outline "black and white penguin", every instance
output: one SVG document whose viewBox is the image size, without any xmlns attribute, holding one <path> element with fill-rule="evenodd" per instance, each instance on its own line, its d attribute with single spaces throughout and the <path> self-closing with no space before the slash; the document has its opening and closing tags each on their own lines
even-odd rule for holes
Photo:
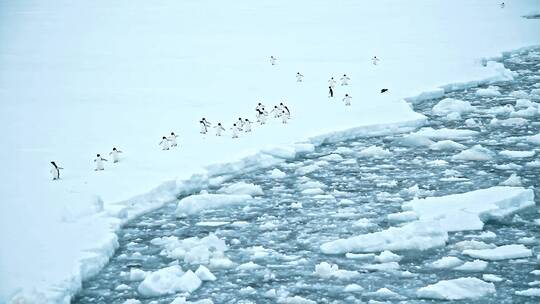
<svg viewBox="0 0 540 304">
<path fill-rule="evenodd" d="M 177 147 L 177 141 L 178 135 L 177 135 L 173 132 L 171 132 L 171 133 L 167 138 L 169 142 L 171 147 Z"/>
<path fill-rule="evenodd" d="M 119 162 L 119 154 L 123 152 L 114 147 L 112 151 L 108 154 L 112 157 L 113 160 L 113 163 L 115 163 Z"/>
<path fill-rule="evenodd" d="M 162 148 L 162 150 L 169 150 L 170 146 L 169 148 L 169 139 L 168 141 L 167 137 L 163 136 L 161 142 L 160 140 L 159 144 Z"/>
<path fill-rule="evenodd" d="M 104 161 L 107 161 L 107 159 L 103 158 L 99 153 L 98 155 L 97 153 L 96 158 L 94 161 L 96 165 L 95 171 L 103 171 L 104 169 Z"/>
<path fill-rule="evenodd" d="M 225 131 L 225 130 L 221 123 L 219 123 L 213 128 L 215 128 L 215 132 L 216 136 L 221 136 L 222 132 Z"/>
<path fill-rule="evenodd" d="M 52 166 L 50 171 L 53 180 L 59 180 L 60 178 L 60 170 L 64 169 L 63 168 L 58 166 L 57 165 L 54 161 L 50 161 L 51 165 Z"/>
</svg>

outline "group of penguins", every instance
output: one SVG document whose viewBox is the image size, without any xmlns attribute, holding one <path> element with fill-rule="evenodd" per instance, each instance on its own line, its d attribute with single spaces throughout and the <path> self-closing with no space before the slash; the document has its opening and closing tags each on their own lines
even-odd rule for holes
<svg viewBox="0 0 540 304">
<path fill-rule="evenodd" d="M 269 113 L 260 101 L 255 108 L 257 121 L 261 125 L 265 124 L 270 114 L 275 118 L 280 119 L 283 124 L 287 124 L 287 121 L 292 117 L 289 109 L 282 101 L 279 105 L 275 105 Z M 241 132 L 250 133 L 252 122 L 246 118 L 239 118 L 230 129 L 232 138 L 238 138 Z M 164 151 L 178 146 L 177 140 L 178 136 L 173 131 L 167 136 L 163 136 L 159 144 Z M 102 154 L 97 154 L 94 160 L 95 166 L 95 171 L 104 171 L 104 162 L 109 161 L 100 155 Z M 51 172 L 53 180 L 60 180 L 60 172 L 63 168 L 59 166 L 53 161 L 51 161 Z M 203 117 L 199 122 L 200 126 L 200 133 L 205 135 L 213 125 Z M 115 148 L 113 148 L 109 155 L 111 156 L 113 163 L 117 163 L 120 159 L 119 154 L 123 152 Z M 333 98 L 336 82 L 333 76 L 329 81 L 329 98 Z M 226 130 L 220 122 L 214 126 L 216 136 L 222 136 L 222 133 Z M 340 78 L 341 86 L 348 86 L 350 78 L 345 74 Z M 346 106 L 350 106 L 352 98 L 349 94 L 345 94 L 344 98 L 342 99 Z M 302 82 L 304 77 L 300 72 L 297 72 L 296 77 L 297 82 Z M 277 58 L 270 55 L 270 61 L 272 65 L 277 65 Z M 377 65 L 380 59 L 375 56 L 372 59 L 373 65 Z M 389 89 L 382 89 L 380 93 L 385 93 Z"/>
</svg>

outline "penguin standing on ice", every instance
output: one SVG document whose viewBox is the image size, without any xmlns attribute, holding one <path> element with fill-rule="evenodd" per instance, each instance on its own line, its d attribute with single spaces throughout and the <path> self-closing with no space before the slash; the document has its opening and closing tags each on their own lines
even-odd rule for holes
<svg viewBox="0 0 540 304">
<path fill-rule="evenodd" d="M 273 56 L 270 56 L 270 59 L 271 65 L 276 65 L 277 61 L 277 58 Z"/>
<path fill-rule="evenodd" d="M 51 165 L 52 166 L 50 172 L 52 175 L 52 179 L 55 180 L 59 180 L 60 178 L 60 170 L 64 169 L 63 168 L 58 166 L 57 165 L 54 161 L 50 161 Z"/>
<path fill-rule="evenodd" d="M 350 95 L 346 94 L 345 93 L 345 98 L 344 96 L 343 100 L 346 106 L 350 106 L 351 105 L 351 101 L 352 97 Z"/>
<path fill-rule="evenodd" d="M 100 156 L 102 155 L 98 154 L 97 153 L 96 158 L 94 161 L 96 166 L 95 171 L 103 171 L 104 169 L 104 162 L 108 161 L 108 160 Z"/>
<path fill-rule="evenodd" d="M 236 123 L 239 130 L 242 131 L 244 126 L 244 122 L 242 118 L 239 117 L 237 122 Z"/>
<path fill-rule="evenodd" d="M 112 151 L 108 154 L 112 157 L 113 161 L 113 163 L 118 163 L 119 161 L 119 154 L 123 152 L 114 147 Z"/>
<path fill-rule="evenodd" d="M 171 147 L 177 147 L 177 141 L 178 135 L 177 135 L 173 132 L 171 132 L 171 133 L 167 138 L 169 142 Z"/>
<path fill-rule="evenodd" d="M 334 89 L 336 84 L 336 82 L 332 76 L 331 79 L 328 81 L 330 88 Z"/>
<path fill-rule="evenodd" d="M 373 65 L 377 65 L 380 60 L 381 59 L 377 58 L 377 56 L 374 56 L 372 59 L 372 61 Z"/>
<path fill-rule="evenodd" d="M 290 119 L 290 112 L 289 108 L 285 105 L 283 104 L 285 103 L 280 103 L 280 107 L 284 112 L 285 110 L 285 113 L 288 119 Z"/>
<path fill-rule="evenodd" d="M 168 139 L 164 136 L 163 135 L 162 139 L 159 144 L 162 148 L 162 150 L 169 150 L 169 143 Z"/>
<path fill-rule="evenodd" d="M 222 125 L 223 124 L 219 123 L 213 128 L 215 128 L 215 132 L 216 136 L 221 136 L 222 132 L 225 131 L 225 130 Z"/>
<path fill-rule="evenodd" d="M 236 123 L 235 123 L 231 129 L 232 133 L 232 138 L 238 138 L 238 134 L 240 130 L 239 129 Z"/>
<path fill-rule="evenodd" d="M 282 111 L 277 105 L 270 111 L 272 112 L 269 112 L 274 114 L 274 118 L 278 118 L 281 114 L 281 110 Z"/>
<path fill-rule="evenodd" d="M 257 114 L 257 118 L 260 124 L 263 125 L 266 123 L 266 116 L 265 112 L 263 112 L 264 108 L 262 108 L 263 110 L 258 110 Z"/>
<path fill-rule="evenodd" d="M 349 81 L 350 81 L 350 78 L 345 74 L 341 77 L 340 81 L 341 79 L 341 86 L 347 86 Z"/>
<path fill-rule="evenodd" d="M 303 80 L 303 78 L 304 76 L 298 72 L 297 72 L 296 76 L 297 82 L 302 82 Z"/>
<path fill-rule="evenodd" d="M 333 98 L 333 93 L 334 95 L 333 90 L 332 86 L 327 87 L 329 88 L 329 98 Z"/>
<path fill-rule="evenodd" d="M 250 120 L 246 118 L 244 122 L 244 130 L 246 133 L 251 132 L 251 121 L 248 121 Z"/>
<path fill-rule="evenodd" d="M 201 129 L 200 132 L 202 134 L 206 134 L 208 131 L 208 129 L 211 125 L 210 121 L 209 123 L 203 116 L 202 120 L 200 120 Z"/>
<path fill-rule="evenodd" d="M 388 89 L 384 88 L 382 89 L 381 89 L 380 93 L 384 93 L 388 92 Z"/>
<path fill-rule="evenodd" d="M 505 7 L 505 3 L 503 1 L 500 5 L 501 8 L 504 8 Z"/>
<path fill-rule="evenodd" d="M 285 110 L 282 110 L 282 112 L 281 116 L 282 122 L 283 124 L 287 124 L 288 116 Z"/>
</svg>

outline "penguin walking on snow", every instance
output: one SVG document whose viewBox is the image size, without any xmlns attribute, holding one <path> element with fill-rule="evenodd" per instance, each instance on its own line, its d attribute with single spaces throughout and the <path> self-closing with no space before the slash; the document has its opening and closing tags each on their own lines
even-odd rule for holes
<svg viewBox="0 0 540 304">
<path fill-rule="evenodd" d="M 178 134 L 177 136 L 174 132 L 170 132 L 172 133 L 167 137 L 167 139 L 169 142 L 171 147 L 177 147 L 177 142 Z"/>
<path fill-rule="evenodd" d="M 341 79 L 341 86 L 347 86 L 350 79 L 345 73 L 341 78 L 340 81 Z"/>
<path fill-rule="evenodd" d="M 284 112 L 285 110 L 285 114 L 287 117 L 287 119 L 290 119 L 290 112 L 289 108 L 285 105 L 283 104 L 285 103 L 280 103 L 280 107 Z"/>
<path fill-rule="evenodd" d="M 162 139 L 159 144 L 162 148 L 162 150 L 169 150 L 169 143 L 168 139 L 164 136 L 163 135 Z"/>
<path fill-rule="evenodd" d="M 231 129 L 232 133 L 232 138 L 237 138 L 239 137 L 238 134 L 240 130 L 237 125 L 236 122 Z"/>
<path fill-rule="evenodd" d="M 211 125 L 211 123 L 209 122 L 203 117 L 200 121 L 201 128 L 200 133 L 202 134 L 206 134 L 208 131 L 208 129 Z"/>
<path fill-rule="evenodd" d="M 258 110 L 257 113 L 257 119 L 260 124 L 263 125 L 266 123 L 266 116 L 265 112 L 263 112 L 264 108 L 262 108 L 263 110 Z"/>
<path fill-rule="evenodd" d="M 287 124 L 288 116 L 285 110 L 282 110 L 282 114 L 281 116 L 282 122 L 283 124 Z"/>
<path fill-rule="evenodd" d="M 372 61 L 373 65 L 377 65 L 380 60 L 381 59 L 377 58 L 377 56 L 374 56 L 372 59 Z"/>
<path fill-rule="evenodd" d="M 50 161 L 51 165 L 52 166 L 50 172 L 52 175 L 52 179 L 55 180 L 59 180 L 60 178 L 60 170 L 64 169 L 63 168 L 58 166 L 54 161 Z"/>
<path fill-rule="evenodd" d="M 333 89 L 335 88 L 336 82 L 334 79 L 334 77 L 330 77 L 332 78 L 328 81 L 330 87 Z"/>
<path fill-rule="evenodd" d="M 296 76 L 297 82 L 302 82 L 303 80 L 303 78 L 304 76 L 298 72 L 297 72 Z"/>
<path fill-rule="evenodd" d="M 270 59 L 271 65 L 274 65 L 272 66 L 276 65 L 277 61 L 277 58 L 273 56 L 270 56 Z"/>
<path fill-rule="evenodd" d="M 104 169 L 104 162 L 108 161 L 108 160 L 100 156 L 102 155 L 98 154 L 97 153 L 96 158 L 94 161 L 96 166 L 95 171 L 103 171 Z"/>
<path fill-rule="evenodd" d="M 333 98 L 334 96 L 332 95 L 334 95 L 332 86 L 327 87 L 329 88 L 329 98 Z"/>
<path fill-rule="evenodd" d="M 388 92 L 388 89 L 384 88 L 382 89 L 381 89 L 380 93 L 384 93 Z"/>
<path fill-rule="evenodd" d="M 282 111 L 276 104 L 273 109 L 269 112 L 274 114 L 274 118 L 278 118 L 281 114 Z"/>
<path fill-rule="evenodd" d="M 239 117 L 237 122 L 236 123 L 239 130 L 240 131 L 242 131 L 244 126 L 244 121 L 243 119 Z"/>
<path fill-rule="evenodd" d="M 108 154 L 112 157 L 113 161 L 113 163 L 118 163 L 119 161 L 119 154 L 123 152 L 114 147 L 112 151 Z"/>
<path fill-rule="evenodd" d="M 215 132 L 216 136 L 221 136 L 222 132 L 225 131 L 225 130 L 222 125 L 223 124 L 219 123 L 213 128 L 215 128 Z"/>
<path fill-rule="evenodd" d="M 244 122 L 244 131 L 247 133 L 251 132 L 251 121 L 248 121 L 250 120 L 246 118 Z"/>
<path fill-rule="evenodd" d="M 345 98 L 344 96 L 343 100 L 346 106 L 350 106 L 351 105 L 351 101 L 352 97 L 350 95 L 346 94 L 345 93 Z"/>
<path fill-rule="evenodd" d="M 500 5 L 501 8 L 504 8 L 505 7 L 505 3 L 503 1 Z"/>
</svg>

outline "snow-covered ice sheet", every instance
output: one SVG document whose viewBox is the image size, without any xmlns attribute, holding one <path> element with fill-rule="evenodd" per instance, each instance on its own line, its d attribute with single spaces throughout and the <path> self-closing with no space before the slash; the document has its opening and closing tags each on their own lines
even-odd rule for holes
<svg viewBox="0 0 540 304">
<path fill-rule="evenodd" d="M 198 2 L 107 1 L 77 2 L 63 0 L 43 2 L 6 0 L 0 3 L 0 99 L 2 103 L 0 122 L 5 131 L 0 140 L 0 154 L 6 161 L 0 176 L 0 242 L 10 248 L 0 252 L 0 303 L 16 294 L 30 302 L 66 302 L 79 287 L 81 280 L 92 276 L 105 264 L 117 246 L 115 231 L 129 219 L 160 206 L 180 195 L 199 191 L 221 174 L 233 174 L 278 163 L 325 141 L 338 141 L 356 136 L 409 130 L 420 125 L 424 118 L 412 112 L 402 98 L 413 101 L 440 95 L 446 90 L 472 86 L 485 82 L 508 79 L 513 76 L 498 63 L 480 64 L 482 57 L 498 57 L 501 51 L 539 43 L 539 29 L 522 17 L 538 4 L 532 0 L 518 2 L 503 10 L 489 2 L 472 3 L 463 0 L 440 4 L 426 0 L 410 3 L 394 0 L 365 3 L 350 0 L 330 7 L 326 1 Z M 286 127 L 274 121 L 234 141 L 229 137 L 200 136 L 197 122 L 203 115 L 214 123 L 220 121 L 229 127 L 238 116 L 252 118 L 253 108 L 259 99 L 269 106 L 283 100 L 291 106 L 293 118 Z M 326 93 L 327 78 L 346 72 L 353 78 L 348 92 L 354 97 L 353 105 L 346 109 L 328 101 Z M 104 172 L 94 172 L 92 160 L 96 153 L 108 154 L 114 145 L 124 152 L 119 163 L 106 162 Z M 173 131 L 179 135 L 179 148 L 162 152 L 157 145 L 161 137 Z M 61 181 L 50 182 L 47 163 L 55 159 L 63 168 Z M 298 70 L 306 76 L 300 87 L 293 78 Z M 266 60 L 271 53 L 280 59 L 274 68 Z M 368 60 L 375 54 L 383 60 L 376 68 Z M 387 94 L 378 94 L 381 86 L 390 86 Z M 324 38 L 330 36 L 333 42 L 330 46 Z M 345 90 L 337 89 L 340 98 Z"/>
</svg>

